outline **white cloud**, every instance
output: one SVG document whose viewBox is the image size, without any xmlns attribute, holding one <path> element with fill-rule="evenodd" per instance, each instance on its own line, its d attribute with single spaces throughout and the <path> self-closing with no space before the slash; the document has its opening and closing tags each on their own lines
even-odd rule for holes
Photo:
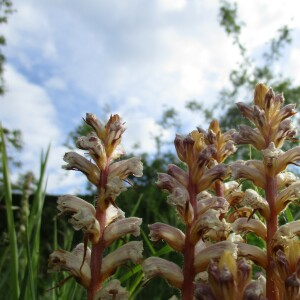
<svg viewBox="0 0 300 300">
<path fill-rule="evenodd" d="M 52 147 L 49 165 L 50 174 L 49 189 L 52 191 L 71 188 L 72 182 L 79 186 L 82 181 L 73 175 L 61 180 L 60 167 L 64 150 L 62 146 L 68 130 L 75 124 L 79 124 L 81 115 L 85 112 L 92 112 L 103 116 L 103 104 L 108 104 L 113 112 L 120 113 L 128 127 L 125 136 L 125 145 L 131 148 L 132 144 L 139 142 L 143 151 L 155 151 L 155 144 L 150 135 L 162 131 L 156 123 L 165 107 L 173 107 L 179 111 L 184 127 L 188 131 L 201 122 L 201 117 L 184 110 L 185 100 L 199 100 L 205 106 L 210 106 L 217 101 L 218 91 L 228 84 L 228 75 L 240 59 L 238 49 L 232 43 L 218 23 L 219 1 L 158 0 L 154 1 L 102 1 L 90 0 L 88 6 L 84 0 L 71 2 L 57 0 L 47 1 L 30 0 L 15 2 L 17 12 L 12 15 L 6 28 L 8 65 L 6 79 L 10 91 L 5 95 L 0 113 L 8 127 L 22 129 L 27 147 L 23 155 L 29 166 L 36 162 L 41 148 L 45 148 L 52 139 Z M 291 24 L 297 32 L 300 27 L 295 1 L 273 1 L 271 5 L 266 0 L 258 2 L 244 1 L 238 3 L 240 17 L 247 25 L 242 31 L 242 39 L 247 45 L 250 54 L 262 49 L 278 28 L 287 23 Z M 299 77 L 298 64 L 299 48 L 293 49 L 285 68 L 288 73 Z M 162 135 L 172 141 L 171 132 L 163 130 Z"/>
<path fill-rule="evenodd" d="M 2 100 L 1 114 L 1 118 L 5 126 L 16 129 L 20 129 L 24 134 L 24 140 L 25 144 L 33 148 L 46 148 L 50 141 L 56 140 L 59 136 L 59 131 L 56 126 L 55 113 L 55 108 L 52 104 L 51 101 L 46 92 L 42 87 L 28 81 L 26 77 L 18 72 L 11 66 L 7 64 L 5 72 L 5 77 L 7 85 L 7 91 Z"/>
</svg>

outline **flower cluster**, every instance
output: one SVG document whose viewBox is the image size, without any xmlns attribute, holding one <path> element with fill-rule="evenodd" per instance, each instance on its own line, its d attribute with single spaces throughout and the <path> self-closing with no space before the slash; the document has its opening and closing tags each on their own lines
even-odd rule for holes
<svg viewBox="0 0 300 300">
<path fill-rule="evenodd" d="M 83 230 L 84 240 L 70 252 L 58 249 L 49 256 L 49 268 L 53 271 L 66 271 L 88 290 L 88 300 L 113 299 L 129 299 L 129 293 L 122 287 L 117 279 L 108 280 L 118 267 L 130 260 L 135 264 L 141 263 L 145 282 L 157 276 L 164 278 L 169 284 L 180 290 L 183 300 L 205 300 L 230 299 L 245 300 L 255 299 L 266 300 L 300 300 L 300 221 L 295 221 L 279 226 L 279 215 L 287 209 L 288 205 L 298 200 L 300 196 L 300 179 L 286 169 L 291 165 L 296 165 L 300 158 L 300 145 L 284 152 L 285 140 L 293 139 L 297 132 L 290 119 L 296 114 L 295 105 L 284 105 L 284 98 L 262 84 L 257 84 L 252 105 L 237 103 L 238 108 L 253 126 L 241 125 L 239 131 L 231 130 L 222 133 L 218 121 L 212 120 L 207 131 L 199 128 L 185 136 L 177 135 L 174 142 L 178 157 L 183 167 L 172 164 L 168 166 L 167 173 L 158 173 L 158 188 L 168 191 L 167 202 L 175 211 L 182 224 L 179 228 L 160 222 L 148 225 L 150 240 L 154 242 L 162 240 L 183 257 L 183 264 L 179 265 L 162 257 L 154 256 L 143 260 L 142 255 L 143 246 L 141 241 L 130 241 L 110 253 L 106 250 L 112 243 L 128 234 L 139 236 L 142 219 L 135 217 L 125 218 L 124 212 L 116 205 L 116 198 L 128 188 L 128 176 L 142 176 L 142 164 L 139 158 L 119 159 L 124 152 L 120 145 L 122 135 L 125 129 L 118 115 L 111 116 L 105 127 L 93 114 L 87 114 L 85 122 L 94 130 L 86 136 L 77 140 L 77 147 L 88 152 L 90 160 L 75 152 L 66 153 L 64 169 L 81 171 L 97 189 L 96 206 L 72 195 L 60 196 L 56 204 L 60 215 L 67 215 L 69 222 L 75 230 Z M 241 160 L 225 164 L 225 160 L 237 150 L 236 145 L 251 144 L 261 155 L 261 159 Z M 248 232 L 262 243 L 262 248 L 246 241 Z M 253 265 L 262 270 L 254 274 Z"/>
<path fill-rule="evenodd" d="M 103 299 L 128 299 L 128 294 L 116 279 L 105 282 L 115 271 L 118 267 L 124 264 L 129 260 L 136 264 L 141 263 L 143 247 L 141 241 L 130 241 L 109 254 L 104 255 L 104 251 L 115 241 L 128 234 L 139 236 L 142 219 L 134 217 L 126 218 L 123 211 L 115 204 L 116 197 L 128 188 L 127 178 L 132 175 L 138 177 L 142 176 L 142 164 L 139 158 L 135 157 L 116 161 L 124 152 L 120 144 L 122 135 L 125 129 L 124 125 L 118 115 L 112 115 L 105 126 L 92 114 L 87 114 L 85 121 L 93 130 L 86 136 L 78 138 L 77 147 L 87 151 L 92 161 L 75 152 L 65 153 L 64 160 L 67 164 L 62 167 L 67 170 L 76 170 L 82 172 L 92 184 L 96 186 L 98 193 L 96 200 L 96 207 L 82 199 L 71 195 L 66 195 L 58 198 L 57 205 L 60 215 L 67 215 L 71 224 L 75 230 L 82 230 L 84 234 L 84 242 L 76 246 L 72 252 L 57 250 L 50 255 L 49 262 L 49 268 L 53 271 L 66 271 L 88 290 L 88 300 Z M 115 298 L 110 298 L 106 295 L 108 295 Z M 88 245 L 91 244 L 91 250 Z"/>
<path fill-rule="evenodd" d="M 299 221 L 289 223 L 278 228 L 278 215 L 292 202 L 299 199 L 299 192 L 300 180 L 287 171 L 288 165 L 293 164 L 300 160 L 300 147 L 297 146 L 285 152 L 281 149 L 286 139 L 293 139 L 297 132 L 291 121 L 290 117 L 296 114 L 295 104 L 284 105 L 284 96 L 275 93 L 262 84 L 257 84 L 254 95 L 253 107 L 242 103 L 237 104 L 240 111 L 254 126 L 253 128 L 244 125 L 235 137 L 236 144 L 249 144 L 261 151 L 262 160 L 255 160 L 235 162 L 231 165 L 233 177 L 237 179 L 246 179 L 251 181 L 258 187 L 264 189 L 264 196 L 259 195 L 255 190 L 249 189 L 239 195 L 234 201 L 237 206 L 243 206 L 243 209 L 248 208 L 251 216 L 256 212 L 260 215 L 260 219 L 249 219 L 253 225 L 249 226 L 249 220 L 239 227 L 238 231 L 252 231 L 265 241 L 267 258 L 266 273 L 266 287 L 268 299 L 298 299 L 300 292 L 300 268 L 299 249 L 300 245 L 299 238 Z"/>
<path fill-rule="evenodd" d="M 296 164 L 300 159 L 300 147 L 293 148 L 285 152 L 281 149 L 286 139 L 292 139 L 297 132 L 290 119 L 296 112 L 294 104 L 283 106 L 284 98 L 262 84 L 257 84 L 254 95 L 253 106 L 242 103 L 237 103 L 239 110 L 254 126 L 241 125 L 239 132 L 232 130 L 222 133 L 217 121 L 212 121 L 207 131 L 200 128 L 184 137 L 178 135 L 175 140 L 175 146 L 179 159 L 185 164 L 186 170 L 170 164 L 167 174 L 158 174 L 158 187 L 169 192 L 167 202 L 174 207 L 185 228 L 185 232 L 167 224 L 157 223 L 149 225 L 150 239 L 154 241 L 163 240 L 174 250 L 180 252 L 184 258 L 183 269 L 174 263 L 161 258 L 153 257 L 147 258 L 142 265 L 146 280 L 159 276 L 165 278 L 169 284 L 181 290 L 182 299 L 275 299 L 299 299 L 300 289 L 300 264 L 299 253 L 300 245 L 299 238 L 300 221 L 295 221 L 278 228 L 278 215 L 291 203 L 300 197 L 300 182 L 296 176 L 286 170 L 289 164 Z M 238 144 L 250 144 L 262 153 L 262 160 L 236 161 L 227 166 L 222 163 L 235 151 Z M 266 250 L 247 243 L 244 236 L 251 231 L 264 242 Z M 265 270 L 256 279 L 252 279 L 252 267 L 253 263 Z M 241 183 L 246 180 L 251 181 L 256 188 L 242 188 Z M 235 181 L 226 181 L 231 176 Z"/>
</svg>

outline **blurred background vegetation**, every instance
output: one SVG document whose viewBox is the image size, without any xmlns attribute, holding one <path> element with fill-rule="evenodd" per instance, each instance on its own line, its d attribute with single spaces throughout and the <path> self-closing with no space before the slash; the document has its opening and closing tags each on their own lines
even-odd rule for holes
<svg viewBox="0 0 300 300">
<path fill-rule="evenodd" d="M 1 131 L 0 152 L 1 158 L 0 193 L 0 226 L 1 230 L 0 249 L 0 287 L 1 295 L 8 299 L 85 299 L 85 291 L 72 279 L 63 284 L 64 274 L 47 274 L 47 258 L 54 248 L 71 249 L 83 239 L 80 232 L 73 233 L 65 218 L 56 219 L 56 197 L 47 194 L 45 175 L 49 149 L 41 155 L 40 177 L 35 179 L 31 172 L 19 175 L 19 180 L 12 184 L 9 174 L 9 167 L 19 168 L 20 164 L 17 153 L 22 150 L 22 134 L 19 129 L 3 127 Z M 239 19 L 237 3 L 220 1 L 219 12 L 219 23 L 239 50 L 242 58 L 237 68 L 230 72 L 230 85 L 220 91 L 218 106 L 209 110 L 198 100 L 186 102 L 186 108 L 198 115 L 204 116 L 208 125 L 212 118 L 219 118 L 223 130 L 234 128 L 245 121 L 238 112 L 234 104 L 243 94 L 251 95 L 257 82 L 262 82 L 279 92 L 283 92 L 287 103 L 299 104 L 300 94 L 300 86 L 295 86 L 292 80 L 274 72 L 274 65 L 281 58 L 285 48 L 291 43 L 291 29 L 286 26 L 278 29 L 269 43 L 269 48 L 258 61 L 249 55 L 246 48 L 241 42 L 240 35 L 246 25 Z M 142 154 L 144 166 L 144 177 L 133 180 L 134 186 L 118 198 L 118 203 L 127 216 L 134 215 L 143 218 L 144 256 L 157 255 L 169 256 L 180 264 L 182 259 L 177 253 L 171 252 L 169 248 L 162 243 L 152 246 L 147 237 L 148 233 L 147 224 L 162 222 L 181 227 L 179 219 L 166 203 L 166 195 L 155 187 L 157 172 L 165 172 L 169 163 L 180 164 L 173 149 L 169 146 L 173 141 L 163 141 L 159 132 L 153 137 L 156 143 L 156 155 Z M 158 277 L 143 287 L 140 267 L 129 266 L 118 271 L 118 276 L 129 289 L 133 299 L 167 299 L 178 292 L 170 287 Z M 162 113 L 161 120 L 158 121 L 162 128 L 172 128 L 177 131 L 180 127 L 180 121 L 175 107 L 168 107 Z M 8 20 L 10 14 L 14 12 L 12 1 L 0 0 L 0 25 L 3 26 Z M 5 58 L 2 50 L 5 45 L 5 37 L 0 35 L 0 95 L 6 92 L 3 77 Z M 82 123 L 65 139 L 69 148 L 74 148 L 74 141 L 90 129 Z M 234 159 L 238 158 L 249 159 L 249 155 L 256 156 L 255 150 L 245 147 L 239 149 Z M 295 205 L 287 214 L 281 217 L 282 222 L 300 217 Z M 85 195 L 79 196 L 91 202 L 95 199 L 92 186 L 87 186 Z M 56 289 L 48 290 L 58 285 Z M 255 239 L 253 243 L 260 243 Z M 154 289 L 160 293 L 153 293 Z"/>
</svg>

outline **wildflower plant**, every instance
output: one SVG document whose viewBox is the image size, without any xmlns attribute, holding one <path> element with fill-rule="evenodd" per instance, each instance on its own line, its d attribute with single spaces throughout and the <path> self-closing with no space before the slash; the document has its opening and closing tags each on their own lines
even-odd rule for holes
<svg viewBox="0 0 300 300">
<path fill-rule="evenodd" d="M 169 192 L 167 202 L 174 207 L 184 226 L 183 231 L 168 224 L 158 223 L 149 225 L 151 241 L 164 240 L 172 248 L 183 255 L 183 267 L 159 257 L 148 257 L 142 265 L 146 281 L 156 276 L 164 278 L 168 283 L 181 291 L 182 299 L 267 299 L 271 300 L 286 299 L 294 300 L 300 297 L 300 282 L 299 235 L 300 221 L 294 221 L 278 227 L 279 216 L 290 203 L 299 199 L 299 179 L 287 170 L 288 165 L 296 163 L 300 158 L 300 146 L 295 147 L 285 152 L 281 149 L 286 139 L 293 139 L 297 132 L 289 118 L 297 113 L 293 104 L 283 106 L 284 98 L 262 84 L 257 84 L 254 95 L 253 106 L 242 103 L 237 103 L 239 110 L 254 126 L 241 125 L 239 132 L 232 130 L 222 133 L 217 121 L 212 121 L 208 130 L 197 129 L 186 136 L 177 136 L 174 141 L 178 157 L 186 165 L 185 169 L 170 165 L 166 174 L 158 174 L 158 187 Z M 236 161 L 226 166 L 222 162 L 236 150 L 235 144 L 249 144 L 262 153 L 262 160 Z M 265 243 L 263 248 L 247 243 L 246 236 L 250 231 Z M 253 263 L 261 268 L 262 272 L 253 279 Z M 242 187 L 244 181 L 249 181 L 254 185 L 253 189 Z"/>
<path fill-rule="evenodd" d="M 149 225 L 149 237 L 153 242 L 164 241 L 183 257 L 182 265 L 167 260 L 154 251 L 154 257 L 142 258 L 142 241 L 129 242 L 109 253 L 108 247 L 115 241 L 128 234 L 139 236 L 142 219 L 135 217 L 126 218 L 114 200 L 129 186 L 128 176 L 142 176 L 142 164 L 139 158 L 119 159 L 124 153 L 120 145 L 122 135 L 125 129 L 118 115 L 111 116 L 105 127 L 93 114 L 87 114 L 85 122 L 94 130 L 86 136 L 78 139 L 77 145 L 79 149 L 86 150 L 92 161 L 75 152 L 66 153 L 64 158 L 66 162 L 65 169 L 82 171 L 97 189 L 96 206 L 72 195 L 61 196 L 57 201 L 58 215 L 69 215 L 69 221 L 75 230 L 82 230 L 84 234 L 83 242 L 77 245 L 71 252 L 57 250 L 50 255 L 49 266 L 53 271 L 66 271 L 87 289 L 88 299 L 127 299 L 131 297 L 116 278 L 110 278 L 118 267 L 129 260 L 136 264 L 141 263 L 145 283 L 157 276 L 164 278 L 171 286 L 179 289 L 183 300 L 232 300 L 266 299 L 271 300 L 300 300 L 300 222 L 290 217 L 287 223 L 279 227 L 279 219 L 291 203 L 297 203 L 300 195 L 300 179 L 287 169 L 289 165 L 296 165 L 300 158 L 300 146 L 284 151 L 282 149 L 287 139 L 294 139 L 297 132 L 290 119 L 296 114 L 294 104 L 284 105 L 284 98 L 262 84 L 257 84 L 254 94 L 253 106 L 237 102 L 238 110 L 252 123 L 252 127 L 241 124 L 239 131 L 231 130 L 223 133 L 217 120 L 213 120 L 207 130 L 198 128 L 185 136 L 177 135 L 174 144 L 181 167 L 170 163 L 166 173 L 158 173 L 157 187 L 168 192 L 167 202 L 175 211 L 182 224 L 178 228 L 169 224 L 157 222 Z M 261 159 L 224 163 L 242 144 L 249 144 L 261 153 Z M 249 232 L 261 246 L 247 238 Z"/>
<path fill-rule="evenodd" d="M 108 253 L 108 248 L 113 242 L 122 238 L 128 234 L 139 236 L 142 219 L 134 217 L 125 218 L 124 212 L 118 207 L 115 201 L 121 192 L 125 191 L 130 184 L 128 177 L 132 175 L 138 177 L 142 176 L 142 164 L 139 158 L 135 157 L 123 160 L 117 160 L 125 153 L 120 145 L 122 136 L 125 129 L 124 124 L 118 115 L 111 116 L 105 126 L 92 114 L 87 114 L 85 121 L 94 130 L 86 136 L 79 138 L 77 142 L 77 147 L 88 152 L 91 160 L 87 159 L 76 152 L 65 153 L 64 160 L 67 164 L 62 167 L 67 170 L 76 170 L 82 172 L 97 189 L 96 206 L 72 195 L 66 195 L 59 198 L 56 204 L 60 214 L 69 216 L 68 220 L 75 230 L 82 230 L 84 235 L 83 242 L 79 244 L 70 252 L 59 249 L 53 252 L 49 258 L 49 269 L 53 271 L 66 271 L 80 284 L 86 288 L 89 300 L 104 299 L 128 299 L 129 295 L 117 279 L 109 280 L 118 267 L 130 261 L 136 264 L 141 263 L 143 247 L 141 241 L 131 241 Z"/>
</svg>

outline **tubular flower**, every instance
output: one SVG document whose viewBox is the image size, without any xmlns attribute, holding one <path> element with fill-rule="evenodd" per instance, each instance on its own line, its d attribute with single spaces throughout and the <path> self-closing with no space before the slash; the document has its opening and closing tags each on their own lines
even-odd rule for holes
<svg viewBox="0 0 300 300">
<path fill-rule="evenodd" d="M 233 222 L 232 226 L 231 226 L 234 232 L 238 234 L 246 234 L 249 232 L 253 232 L 264 240 L 266 239 L 267 233 L 265 224 L 260 221 L 256 219 L 249 219 L 244 217 L 240 217 Z"/>
<path fill-rule="evenodd" d="M 264 251 L 259 248 L 259 247 L 252 245 L 251 245 L 244 243 L 239 243 L 237 244 L 238 248 L 238 256 L 247 258 L 248 259 L 252 261 L 256 264 L 266 269 L 267 265 L 267 257 Z"/>
<path fill-rule="evenodd" d="M 188 182 L 189 180 L 187 172 L 186 172 L 177 166 L 172 164 L 171 163 L 168 167 L 168 169 L 167 173 L 171 176 L 183 186 L 187 188 L 188 186 Z"/>
<path fill-rule="evenodd" d="M 269 218 L 270 213 L 269 206 L 266 200 L 258 194 L 255 190 L 249 189 L 247 189 L 244 194 L 244 196 L 241 204 L 243 204 L 247 206 L 249 206 L 253 209 L 259 211 L 262 216 L 266 219 Z"/>
<path fill-rule="evenodd" d="M 128 300 L 130 295 L 128 291 L 120 285 L 120 281 L 115 279 L 111 280 L 96 293 L 94 300 Z"/>
<path fill-rule="evenodd" d="M 225 196 L 231 195 L 230 194 L 234 191 L 238 191 L 239 189 L 239 183 L 236 181 L 229 181 L 224 183 L 224 190 Z"/>
<path fill-rule="evenodd" d="M 105 228 L 104 233 L 104 242 L 106 247 L 108 247 L 111 243 L 127 234 L 131 234 L 134 236 L 139 236 L 140 234 L 140 226 L 142 222 L 141 218 L 132 217 L 130 218 L 126 218 L 118 220 L 110 224 Z"/>
<path fill-rule="evenodd" d="M 85 174 L 90 182 L 97 186 L 99 184 L 100 180 L 100 172 L 98 167 L 85 158 L 79 154 L 75 152 L 66 152 L 64 156 L 64 161 L 67 162 L 67 165 L 63 165 L 62 168 L 68 170 L 75 170 L 80 171 Z"/>
<path fill-rule="evenodd" d="M 74 278 L 75 276 L 76 281 L 82 285 L 87 288 L 89 285 L 91 278 L 90 261 L 91 253 L 88 247 L 85 251 L 83 243 L 79 244 L 70 252 L 62 250 L 56 250 L 50 255 L 49 260 L 48 266 L 51 271 L 66 271 L 70 273 Z"/>
<path fill-rule="evenodd" d="M 128 159 L 119 161 L 111 164 L 109 168 L 109 178 L 118 177 L 123 180 L 127 178 L 128 176 L 133 175 L 136 177 L 140 177 L 144 174 L 142 173 L 143 169 L 143 166 L 141 161 L 140 158 L 134 157 Z"/>
<path fill-rule="evenodd" d="M 174 206 L 179 216 L 185 224 L 186 223 L 191 223 L 194 216 L 193 208 L 192 207 L 189 201 L 189 195 L 187 191 L 187 190 L 180 188 L 175 188 L 172 193 L 167 198 L 167 203 L 171 205 L 172 206 Z"/>
<path fill-rule="evenodd" d="M 296 182 L 296 181 L 300 179 L 294 174 L 290 172 L 286 172 L 280 173 L 276 176 L 276 178 L 278 189 L 283 189 L 281 188 L 287 187 L 292 184 Z"/>
<path fill-rule="evenodd" d="M 284 210 L 289 203 L 300 198 L 300 181 L 297 181 L 281 191 L 277 196 L 276 199 L 276 211 L 278 214 Z"/>
<path fill-rule="evenodd" d="M 220 164 L 221 165 L 217 165 L 206 171 L 201 178 L 201 179 L 198 180 L 196 184 L 197 186 L 197 193 L 199 193 L 211 187 L 215 180 L 220 179 L 218 180 L 223 180 L 228 177 L 229 173 L 229 169 L 226 165 Z"/>
<path fill-rule="evenodd" d="M 180 288 L 182 287 L 183 281 L 183 275 L 182 271 L 179 266 L 176 265 L 176 264 L 166 260 L 159 257 L 148 257 L 142 264 L 142 268 L 145 276 L 144 280 L 147 281 L 157 276 L 164 278 L 169 284 L 175 287 Z"/>
<path fill-rule="evenodd" d="M 221 213 L 225 213 L 228 211 L 229 205 L 225 198 L 221 197 L 210 197 L 198 200 L 198 198 L 199 194 L 198 193 L 197 200 L 197 214 L 198 216 L 206 212 L 207 210 L 212 209 L 219 211 Z"/>
<path fill-rule="evenodd" d="M 155 223 L 153 224 L 148 226 L 150 230 L 150 235 L 149 233 L 150 240 L 155 242 L 158 241 L 163 240 L 171 247 L 176 251 L 182 252 L 184 248 L 185 236 L 183 232 L 181 230 L 169 225 L 161 223 Z"/>
<path fill-rule="evenodd" d="M 118 267 L 124 264 L 128 261 L 130 260 L 131 261 L 135 264 L 141 263 L 141 262 L 143 258 L 142 253 L 143 249 L 143 245 L 141 241 L 132 241 L 125 244 L 109 254 L 105 256 L 102 262 L 101 275 L 104 281 L 105 280 L 114 273 L 117 268 Z"/>
<path fill-rule="evenodd" d="M 226 239 L 230 231 L 230 226 L 223 218 L 222 222 L 219 218 L 220 212 L 213 209 L 208 209 L 205 213 L 200 215 L 197 219 L 192 225 L 190 234 L 191 236 L 191 241 L 194 245 L 199 241 L 197 240 L 204 239 L 206 235 L 215 240 L 222 240 Z"/>
<path fill-rule="evenodd" d="M 216 243 L 206 247 L 203 250 L 199 251 L 195 257 L 194 266 L 197 273 L 204 271 L 205 271 L 209 264 L 212 258 L 213 259 L 218 259 L 224 252 L 225 251 L 229 251 L 234 254 L 234 258 L 236 258 L 237 249 L 237 245 L 229 241 L 222 241 L 217 243 Z"/>
<path fill-rule="evenodd" d="M 241 161 L 236 161 L 238 162 L 235 162 L 230 165 L 233 179 L 247 179 L 251 181 L 257 186 L 264 188 L 265 186 L 265 173 L 263 164 L 259 161 L 249 161 L 245 162 Z"/>
<path fill-rule="evenodd" d="M 254 146 L 257 150 L 261 150 L 265 148 L 265 142 L 258 129 L 254 129 L 246 125 L 240 125 L 239 132 L 235 134 L 234 139 L 235 143 L 240 145 L 243 144 L 250 144 Z"/>
<path fill-rule="evenodd" d="M 90 238 L 93 243 L 95 243 L 99 240 L 100 236 L 100 226 L 95 216 L 96 211 L 94 207 L 89 203 L 80 198 L 70 195 L 64 195 L 66 196 L 59 197 L 57 201 L 57 207 L 61 214 L 66 214 L 72 216 L 68 220 L 73 226 L 75 230 L 83 230 Z"/>
</svg>

